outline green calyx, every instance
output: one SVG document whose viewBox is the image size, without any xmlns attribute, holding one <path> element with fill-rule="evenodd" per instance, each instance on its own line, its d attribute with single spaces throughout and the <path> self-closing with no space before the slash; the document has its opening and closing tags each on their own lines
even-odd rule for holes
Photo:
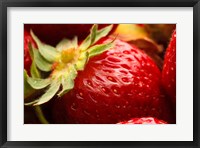
<svg viewBox="0 0 200 148">
<path fill-rule="evenodd" d="M 33 48 L 29 43 L 29 51 L 32 59 L 32 63 L 30 71 L 31 75 L 30 77 L 24 69 L 24 98 L 29 98 L 33 94 L 38 92 L 42 90 L 44 93 L 36 99 L 32 99 L 31 103 L 26 101 L 25 105 L 40 105 L 52 99 L 56 94 L 59 98 L 74 88 L 74 81 L 77 76 L 78 72 L 84 70 L 85 66 L 90 58 L 100 54 L 107 50 L 113 46 L 113 42 L 112 41 L 108 43 L 104 44 L 95 45 L 95 43 L 104 37 L 108 35 L 112 28 L 112 25 L 106 27 L 102 29 L 98 30 L 98 25 L 95 24 L 91 29 L 90 33 L 84 41 L 78 46 L 78 40 L 76 36 L 72 40 L 66 39 L 61 40 L 56 47 L 55 47 L 42 43 L 35 34 L 31 30 L 31 35 L 36 43 L 38 48 L 39 49 Z"/>
</svg>

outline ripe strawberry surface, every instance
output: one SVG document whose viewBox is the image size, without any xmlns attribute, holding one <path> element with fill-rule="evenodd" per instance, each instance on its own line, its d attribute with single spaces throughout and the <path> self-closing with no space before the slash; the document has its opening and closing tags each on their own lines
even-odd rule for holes
<svg viewBox="0 0 200 148">
<path fill-rule="evenodd" d="M 142 118 L 134 118 L 130 120 L 121 122 L 117 124 L 166 124 L 168 123 L 162 120 L 157 119 L 152 117 L 144 117 Z"/>
<path fill-rule="evenodd" d="M 162 73 L 162 83 L 166 91 L 170 97 L 175 106 L 176 103 L 176 29 L 172 35 L 172 37 L 165 54 L 164 63 Z"/>
<path fill-rule="evenodd" d="M 102 54 L 90 59 L 84 70 L 79 72 L 78 76 L 75 80 L 75 87 L 61 98 L 55 100 L 53 110 L 54 123 L 79 123 L 83 124 L 88 123 L 104 123 L 102 124 L 116 123 L 138 117 L 152 116 L 170 123 L 174 123 L 174 117 L 172 113 L 170 104 L 166 99 L 161 89 L 161 73 L 156 65 L 145 53 L 141 52 L 138 48 L 120 40 L 116 39 L 114 42 L 115 46 Z M 97 44 L 107 43 L 111 39 L 105 39 Z"/>
</svg>

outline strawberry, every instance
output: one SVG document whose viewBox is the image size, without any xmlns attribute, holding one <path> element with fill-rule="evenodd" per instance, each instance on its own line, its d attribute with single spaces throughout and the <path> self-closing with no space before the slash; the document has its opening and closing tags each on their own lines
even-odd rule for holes
<svg viewBox="0 0 200 148">
<path fill-rule="evenodd" d="M 27 30 L 24 30 L 24 67 L 28 72 L 29 70 L 32 62 L 29 52 L 29 43 L 34 47 L 36 47 L 36 45 L 33 39 L 30 34 Z"/>
<path fill-rule="evenodd" d="M 163 86 L 170 97 L 175 106 L 176 102 L 176 30 L 175 30 L 172 35 L 172 37 L 165 54 L 164 63 L 162 73 L 162 82 Z"/>
<path fill-rule="evenodd" d="M 91 59 L 86 66 L 83 72 L 79 72 L 78 76 L 75 81 L 75 87 L 61 98 L 56 100 L 53 112 L 55 123 L 115 123 L 123 120 L 127 120 L 134 117 L 153 116 L 171 122 L 171 118 L 170 107 L 160 89 L 160 82 L 161 74 L 158 68 L 151 59 L 137 48 L 119 40 L 114 41 L 115 46 L 102 54 Z M 110 42 L 110 39 L 106 39 L 99 44 Z"/>
<path fill-rule="evenodd" d="M 160 69 L 162 69 L 163 63 L 163 58 L 161 58 L 161 56 L 163 53 L 163 48 L 159 45 L 153 40 L 151 39 L 149 34 L 148 33 L 145 29 L 144 24 L 119 24 L 116 29 L 112 35 L 117 35 L 118 39 L 120 39 L 136 46 L 140 49 L 142 50 L 153 59 Z"/>
<path fill-rule="evenodd" d="M 52 45 L 56 45 L 59 41 L 66 37 L 67 38 L 73 38 L 74 36 L 78 36 L 79 39 L 84 39 L 88 34 L 92 26 L 92 24 L 25 24 L 25 28 L 29 30 L 32 29 L 35 34 L 43 41 L 48 44 Z M 99 28 L 103 28 L 109 25 L 110 24 L 101 24 L 100 23 Z M 118 26 L 116 25 L 114 25 L 113 30 Z"/>
<path fill-rule="evenodd" d="M 117 124 L 166 124 L 168 123 L 162 120 L 159 120 L 155 118 L 151 117 L 144 117 L 142 118 L 134 118 L 130 120 L 121 122 Z"/>
<path fill-rule="evenodd" d="M 53 107 L 52 114 L 54 123 L 105 123 L 109 124 L 127 120 L 131 118 L 150 116 L 172 123 L 173 121 L 173 116 L 170 105 L 167 101 L 161 89 L 161 72 L 151 58 L 141 51 L 136 47 L 125 42 L 117 39 L 114 40 L 106 37 L 111 29 L 110 25 L 98 31 L 98 25 L 94 25 L 91 30 L 91 34 L 83 41 L 78 46 L 77 37 L 72 40 L 66 39 L 63 40 L 55 47 L 42 43 L 32 31 L 31 34 L 38 46 L 38 50 L 32 49 L 35 57 L 33 61 L 39 70 L 50 73 L 48 77 L 42 77 L 36 78 L 27 76 L 25 71 L 25 81 L 34 89 L 40 91 L 44 91 L 42 95 L 26 105 L 40 105 L 47 102 L 53 98 Z"/>
</svg>

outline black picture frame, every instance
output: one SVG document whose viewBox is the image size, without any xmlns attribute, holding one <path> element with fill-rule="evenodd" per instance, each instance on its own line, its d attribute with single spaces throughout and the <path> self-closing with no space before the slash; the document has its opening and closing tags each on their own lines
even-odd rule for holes
<svg viewBox="0 0 200 148">
<path fill-rule="evenodd" d="M 199 129 L 200 121 L 200 113 L 199 88 L 200 82 L 199 78 L 200 72 L 199 64 L 200 60 L 200 54 L 199 50 L 200 42 L 200 4 L 199 0 L 135 0 L 116 0 L 118 1 L 110 0 L 48 0 L 0 0 L 0 8 L 1 12 L 0 19 L 0 29 L 1 34 L 0 39 L 0 87 L 0 146 L 5 148 L 14 147 L 18 148 L 25 147 L 89 147 L 163 147 L 168 148 L 179 147 L 190 148 L 200 147 L 200 127 Z M 67 142 L 43 141 L 7 141 L 7 8 L 10 7 L 193 7 L 193 57 L 193 128 L 193 141 L 140 141 L 128 142 L 116 141 L 118 142 L 109 141 L 105 142 L 105 141 L 100 142 L 94 141 L 84 141 L 86 142 L 76 141 L 72 142 L 72 141 Z"/>
</svg>

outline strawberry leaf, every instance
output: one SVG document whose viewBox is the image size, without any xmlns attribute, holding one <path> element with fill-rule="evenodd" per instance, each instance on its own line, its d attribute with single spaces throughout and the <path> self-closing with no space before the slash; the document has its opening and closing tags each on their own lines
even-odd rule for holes
<svg viewBox="0 0 200 148">
<path fill-rule="evenodd" d="M 80 50 L 83 51 L 84 51 L 90 46 L 91 42 L 91 36 L 89 36 L 91 35 L 87 36 L 87 38 L 83 41 L 79 47 Z"/>
<path fill-rule="evenodd" d="M 70 90 L 73 89 L 74 85 L 74 79 L 76 78 L 77 74 L 77 72 L 75 68 L 74 67 L 73 65 L 69 70 L 69 72 L 63 75 L 62 78 L 62 89 L 58 94 L 59 98 L 60 97 L 66 93 Z"/>
<path fill-rule="evenodd" d="M 106 27 L 98 31 L 97 30 L 95 41 L 94 40 L 93 45 L 95 43 L 100 39 L 108 35 L 109 33 L 112 29 L 113 25 L 110 25 Z"/>
<path fill-rule="evenodd" d="M 31 43 L 28 44 L 29 48 L 29 53 L 31 57 L 32 61 L 32 63 L 30 69 L 31 76 L 35 78 L 40 78 L 41 76 L 41 75 L 38 69 L 37 68 L 37 67 L 34 60 L 34 55 Z"/>
<path fill-rule="evenodd" d="M 88 49 L 89 53 L 89 57 L 92 57 L 100 54 L 107 50 L 113 46 L 113 44 L 111 41 L 110 43 L 98 45 L 96 45 Z"/>
<path fill-rule="evenodd" d="M 40 53 L 47 61 L 51 62 L 55 62 L 59 56 L 60 55 L 58 51 L 53 47 L 49 45 L 42 43 L 39 39 L 33 32 L 31 29 L 31 35 L 36 43 L 38 47 L 38 49 Z"/>
<path fill-rule="evenodd" d="M 59 77 L 58 79 L 54 79 L 54 80 L 51 84 L 47 90 L 37 101 L 38 102 L 34 104 L 34 106 L 39 105 L 40 105 L 47 102 L 51 99 L 52 99 L 59 89 L 61 84 L 60 79 Z"/>
<path fill-rule="evenodd" d="M 29 51 L 28 49 L 32 62 L 34 60 L 34 56 L 32 48 L 33 48 L 31 43 L 30 42 L 28 43 Z"/>
<path fill-rule="evenodd" d="M 26 103 L 23 104 L 27 106 L 32 105 L 38 102 L 38 100 L 33 100 L 33 101 Z"/>
<path fill-rule="evenodd" d="M 51 79 L 49 78 L 45 79 L 35 78 L 27 77 L 27 81 L 32 88 L 37 89 L 41 89 L 46 87 L 51 83 Z"/>
<path fill-rule="evenodd" d="M 28 75 L 25 69 L 24 72 L 24 97 L 25 99 L 29 97 L 30 96 L 35 93 L 36 90 L 34 89 L 28 84 L 27 79 Z"/>
<path fill-rule="evenodd" d="M 77 71 L 80 70 L 80 71 L 84 70 L 84 68 L 89 58 L 89 54 L 88 51 L 84 51 L 86 52 L 82 52 L 79 57 L 77 63 L 76 61 L 76 66 L 75 64 Z"/>
<path fill-rule="evenodd" d="M 33 48 L 32 51 L 33 49 L 34 57 L 34 61 L 39 69 L 42 71 L 48 72 L 51 71 L 52 67 L 52 64 L 50 63 L 42 57 L 38 50 Z"/>
<path fill-rule="evenodd" d="M 78 40 L 76 36 L 71 40 L 65 38 L 59 42 L 56 46 L 56 48 L 59 52 L 60 51 L 72 48 L 77 49 L 78 45 Z"/>
<path fill-rule="evenodd" d="M 74 80 L 62 78 L 62 90 L 57 94 L 59 98 L 60 97 L 67 93 L 68 92 L 72 89 L 73 89 L 74 85 Z"/>
<path fill-rule="evenodd" d="M 35 78 L 41 78 L 41 75 L 38 69 L 37 68 L 36 63 L 35 65 L 35 61 L 32 61 L 30 72 L 32 77 Z"/>
<path fill-rule="evenodd" d="M 91 46 L 94 42 L 96 38 L 97 28 L 98 30 L 97 26 L 98 27 L 96 24 L 92 26 L 91 33 L 90 35 L 91 39 L 90 38 L 91 42 L 90 44 Z"/>
<path fill-rule="evenodd" d="M 59 51 L 61 51 L 65 49 L 72 48 L 74 47 L 70 40 L 65 38 L 65 39 L 62 40 L 57 44 L 56 49 Z"/>
<path fill-rule="evenodd" d="M 91 32 L 87 37 L 81 44 L 79 47 L 80 50 L 81 48 L 81 51 L 84 51 L 90 47 L 94 42 L 96 38 L 97 29 L 97 25 L 93 25 L 93 26 L 90 31 Z"/>
<path fill-rule="evenodd" d="M 79 48 L 78 47 L 78 37 L 76 36 L 71 40 L 73 41 L 71 41 L 75 49 Z"/>
</svg>

